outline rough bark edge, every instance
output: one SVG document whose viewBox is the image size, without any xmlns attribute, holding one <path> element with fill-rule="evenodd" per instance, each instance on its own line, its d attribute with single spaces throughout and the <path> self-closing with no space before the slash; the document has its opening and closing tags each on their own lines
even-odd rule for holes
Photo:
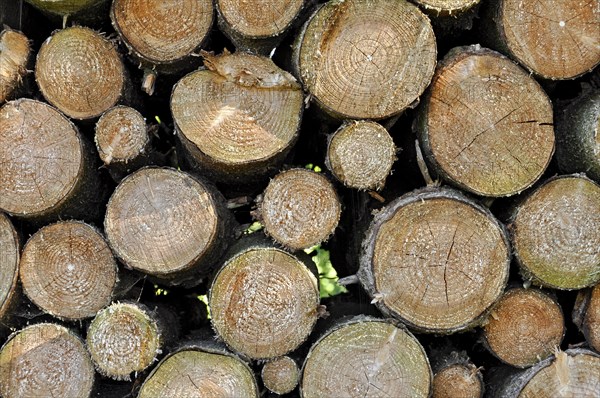
<svg viewBox="0 0 600 398">
<path fill-rule="evenodd" d="M 584 337 L 588 346 L 593 350 L 600 353 L 600 345 L 593 344 L 590 337 L 590 327 L 587 321 L 587 314 L 592 296 L 593 290 L 595 288 L 587 288 L 579 291 L 577 295 L 573 310 L 572 311 L 572 320 Z"/>
<path fill-rule="evenodd" d="M 14 240 L 16 251 L 16 258 L 15 271 L 6 297 L 4 301 L 0 306 L 0 339 L 5 331 L 10 329 L 11 324 L 10 319 L 13 315 L 13 312 L 19 304 L 22 290 L 20 284 L 18 283 L 20 270 L 20 254 L 22 247 L 18 234 L 11 220 L 4 213 L 0 212 L 0 218 L 6 218 Z"/>
<path fill-rule="evenodd" d="M 16 65 L 16 75 L 14 80 L 8 85 L 8 89 L 4 98 L 0 97 L 0 106 L 9 101 L 18 97 L 22 96 L 20 90 L 24 84 L 23 80 L 30 71 L 28 70 L 33 58 L 33 54 L 31 46 L 33 42 L 24 33 L 19 30 L 12 29 L 5 25 L 4 30 L 0 31 L 0 39 L 6 32 L 13 32 L 22 35 L 27 41 L 28 45 L 26 59 L 24 65 Z"/>
</svg>

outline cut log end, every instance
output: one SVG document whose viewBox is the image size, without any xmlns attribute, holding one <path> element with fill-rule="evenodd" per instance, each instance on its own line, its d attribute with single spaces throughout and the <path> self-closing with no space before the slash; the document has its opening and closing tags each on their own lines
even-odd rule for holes
<svg viewBox="0 0 600 398">
<path fill-rule="evenodd" d="M 372 1 L 356 0 L 328 2 L 318 10 L 307 23 L 296 44 L 296 66 L 306 89 L 326 111 L 339 118 L 382 119 L 399 113 L 411 105 L 422 93 L 430 82 L 436 64 L 436 45 L 433 31 L 428 18 L 414 5 L 406 1 L 382 0 Z"/>
<path fill-rule="evenodd" d="M 499 2 L 499 27 L 507 48 L 523 65 L 534 73 L 546 79 L 572 79 L 593 69 L 600 61 L 600 47 L 598 43 L 598 33 L 600 29 L 600 9 L 595 1 L 579 1 L 557 2 L 553 0 L 526 2 L 519 0 L 504 0 Z"/>
<path fill-rule="evenodd" d="M 500 298 L 507 281 L 510 259 L 507 239 L 504 231 L 489 211 L 471 201 L 455 191 L 445 190 L 425 190 L 404 196 L 391 203 L 376 216 L 364 241 L 359 276 L 363 285 L 381 310 L 402 320 L 419 331 L 441 333 L 451 333 L 474 326 L 482 320 L 491 305 Z"/>
<path fill-rule="evenodd" d="M 574 322 L 582 332 L 589 346 L 598 352 L 600 352 L 600 283 L 590 290 L 586 291 L 581 291 L 578 295 L 573 314 Z"/>
<path fill-rule="evenodd" d="M 281 395 L 289 393 L 295 389 L 298 384 L 299 376 L 299 370 L 295 361 L 288 356 L 284 356 L 270 361 L 265 364 L 262 369 L 261 376 L 265 387 L 276 394 Z"/>
<path fill-rule="evenodd" d="M 144 168 L 128 176 L 119 184 L 108 203 L 104 225 L 108 240 L 113 250 L 126 266 L 168 280 L 184 273 L 189 273 L 202 270 L 197 269 L 202 259 L 208 257 L 216 246 L 221 222 L 214 197 L 203 184 L 189 174 L 168 168 Z"/>
<path fill-rule="evenodd" d="M 81 177 L 83 166 L 83 149 L 78 132 L 73 124 L 53 107 L 43 103 L 27 99 L 8 102 L 0 110 L 0 186 L 0 208 L 11 214 L 25 216 L 34 216 L 51 211 L 67 198 Z"/>
<path fill-rule="evenodd" d="M 480 2 L 480 0 L 415 0 L 415 2 L 421 6 L 426 10 L 434 11 L 438 15 L 453 15 L 458 14 L 472 8 Z"/>
<path fill-rule="evenodd" d="M 196 349 L 184 349 L 168 356 L 158 365 L 148 377 L 140 389 L 138 398 L 151 398 L 163 396 L 185 397 L 189 396 L 212 397 L 238 397 L 259 398 L 258 389 L 253 372 L 246 364 L 233 355 L 214 352 L 208 352 Z"/>
<path fill-rule="evenodd" d="M 132 108 L 123 106 L 118 106 L 107 110 L 97 122 L 95 130 L 95 142 L 101 159 L 107 165 L 114 163 L 126 163 L 136 158 L 141 155 L 149 144 L 149 137 L 147 132 L 145 120 L 141 114 L 136 110 Z"/>
<path fill-rule="evenodd" d="M 536 289 L 510 289 L 500 300 L 484 328 L 484 334 L 487 345 L 491 352 L 504 362 L 510 365 L 521 368 L 528 367 L 552 355 L 563 339 L 565 325 L 563 315 L 559 305 L 551 298 Z"/>
<path fill-rule="evenodd" d="M 596 284 L 600 279 L 600 247 L 598 243 L 600 239 L 600 186 L 587 178 L 577 175 L 570 175 L 549 180 L 530 195 L 517 210 L 512 227 L 513 246 L 524 278 L 531 280 L 536 284 L 559 289 L 579 289 Z"/>
<path fill-rule="evenodd" d="M 334 231 L 339 221 L 341 212 L 341 204 L 334 188 L 330 181 L 322 175 L 307 169 L 290 169 L 279 174 L 271 180 L 264 193 L 259 212 L 267 232 L 272 238 L 286 247 L 295 250 L 304 249 L 320 243 L 328 238 Z"/>
<path fill-rule="evenodd" d="M 2 348 L 0 352 L 0 394 L 4 397 L 18 397 L 22 396 L 33 397 L 73 397 L 84 398 L 90 396 L 94 380 L 94 367 L 82 341 L 65 327 L 58 325 L 45 323 L 30 326 L 12 335 Z"/>
<path fill-rule="evenodd" d="M 105 0 L 25 0 L 37 8 L 45 12 L 62 16 L 68 16 L 76 13 L 92 6 Z"/>
<path fill-rule="evenodd" d="M 42 228 L 29 239 L 23 251 L 20 267 L 20 277 L 25 294 L 39 307 L 58 318 L 76 320 L 94 316 L 101 309 L 110 303 L 117 278 L 117 265 L 108 245 L 100 233 L 90 226 L 81 222 L 66 221 L 56 223 Z"/>
<path fill-rule="evenodd" d="M 8 29 L 0 32 L 0 104 L 4 102 L 11 96 L 13 92 L 20 83 L 27 72 L 27 64 L 31 50 L 28 38 L 20 32 Z"/>
<path fill-rule="evenodd" d="M 367 318 L 352 321 L 332 329 L 311 348 L 303 367 L 301 384 L 302 396 L 306 398 L 317 398 L 348 396 L 397 396 L 400 391 L 406 396 L 415 397 L 428 397 L 431 389 L 431 370 L 426 356 L 420 344 L 410 333 L 389 323 L 377 319 Z"/>
<path fill-rule="evenodd" d="M 247 250 L 229 260 L 219 272 L 212 284 L 210 294 L 211 319 L 213 327 L 226 344 L 238 352 L 248 357 L 257 359 L 272 358 L 283 355 L 293 350 L 303 342 L 311 332 L 318 317 L 319 293 L 317 280 L 308 268 L 294 256 L 276 248 L 260 247 Z"/>
<path fill-rule="evenodd" d="M 70 117 L 77 119 L 87 119 L 99 116 L 105 111 L 116 104 L 122 94 L 124 87 L 124 66 L 113 44 L 100 34 L 86 27 L 74 26 L 57 32 L 44 42 L 38 54 L 35 73 L 37 82 L 43 95 L 48 101 Z"/>
<path fill-rule="evenodd" d="M 151 65 L 172 64 L 188 57 L 203 43 L 212 25 L 213 19 L 213 4 L 211 0 L 117 0 L 112 3 L 111 16 L 113 25 L 124 41 L 137 57 Z"/>
<path fill-rule="evenodd" d="M 475 367 L 461 364 L 454 364 L 443 369 L 434 375 L 432 387 L 433 391 L 432 398 L 479 398 L 483 397 L 484 387 L 481 376 Z"/>
<path fill-rule="evenodd" d="M 326 164 L 338 180 L 348 187 L 365 190 L 379 190 L 384 187 L 386 179 L 391 172 L 392 166 L 396 159 L 396 147 L 391 137 L 385 128 L 377 123 L 365 121 L 359 121 L 342 125 L 329 140 L 326 158 Z"/>
<path fill-rule="evenodd" d="M 91 357 L 99 372 L 108 377 L 118 380 L 129 380 L 130 375 L 135 372 L 142 372 L 156 360 L 156 356 L 161 353 L 162 339 L 156 322 L 146 310 L 138 305 L 126 303 L 115 303 L 99 312 L 90 325 L 87 335 L 87 344 Z"/>
<path fill-rule="evenodd" d="M 20 249 L 17 234 L 9 218 L 0 212 L 0 324 L 7 317 L 11 315 L 9 312 L 15 293 L 19 270 L 19 255 Z"/>
<path fill-rule="evenodd" d="M 422 120 L 418 123 L 425 154 L 442 177 L 464 189 L 483 196 L 509 196 L 520 192 L 532 185 L 542 174 L 551 160 L 554 150 L 553 115 L 550 101 L 538 83 L 523 70 L 501 54 L 478 46 L 455 48 L 441 62 L 434 77 L 428 97 L 422 110 Z"/>
</svg>

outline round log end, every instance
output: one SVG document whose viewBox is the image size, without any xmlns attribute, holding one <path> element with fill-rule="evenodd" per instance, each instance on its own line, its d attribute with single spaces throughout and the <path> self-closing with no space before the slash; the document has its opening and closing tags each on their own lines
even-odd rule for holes
<svg viewBox="0 0 600 398">
<path fill-rule="evenodd" d="M 37 57 L 35 73 L 37 82 L 40 89 L 47 101 L 55 106 L 68 116 L 75 119 L 87 119 L 96 117 L 117 103 L 121 96 L 124 88 L 124 66 L 113 44 L 100 34 L 89 28 L 79 26 L 75 26 L 58 31 L 43 43 Z"/>
<path fill-rule="evenodd" d="M 290 169 L 279 174 L 271 180 L 264 193 L 259 212 L 268 235 L 281 244 L 293 250 L 309 248 L 326 240 L 334 231 L 338 224 L 341 212 L 341 204 L 334 188 L 330 181 L 324 176 L 307 169 Z"/>
<path fill-rule="evenodd" d="M 461 364 L 454 364 L 443 369 L 434 375 L 432 387 L 433 391 L 432 398 L 479 398 L 483 397 L 484 385 L 477 368 Z"/>
<path fill-rule="evenodd" d="M 23 33 L 5 28 L 0 34 L 0 103 L 2 103 L 10 97 L 16 87 L 20 84 L 23 77 L 27 72 L 27 64 L 31 50 L 29 40 Z"/>
<path fill-rule="evenodd" d="M 429 19 L 414 5 L 407 1 L 387 0 L 368 1 L 362 0 L 336 0 L 324 4 L 306 24 L 303 34 L 299 37 L 296 50 L 299 73 L 306 89 L 326 111 L 339 118 L 380 119 L 398 114 L 416 101 L 431 81 L 436 63 L 436 42 Z"/>
<path fill-rule="evenodd" d="M 102 115 L 98 121 L 95 128 L 95 141 L 98 152 L 101 159 L 106 165 L 113 163 L 126 163 L 134 159 L 143 153 L 149 142 L 149 137 L 147 132 L 145 119 L 138 111 L 132 108 L 124 106 L 118 106 L 110 109 Z"/>
<path fill-rule="evenodd" d="M 295 361 L 288 356 L 284 356 L 270 361 L 265 364 L 262 369 L 261 376 L 265 387 L 276 394 L 281 395 L 289 393 L 295 389 L 298 384 L 299 376 L 299 370 Z"/>
<path fill-rule="evenodd" d="M 213 281 L 210 291 L 209 305 L 211 309 L 211 319 L 213 327 L 226 344 L 237 352 L 254 359 L 274 358 L 285 354 L 297 348 L 311 332 L 318 318 L 319 292 L 317 279 L 305 265 L 294 256 L 279 249 L 266 247 L 257 247 L 248 249 L 229 260 L 219 272 Z"/>
<path fill-rule="evenodd" d="M 71 15 L 83 10 L 103 1 L 105 0 L 25 0 L 37 8 L 48 13 L 55 14 L 62 16 L 66 16 Z"/>
<path fill-rule="evenodd" d="M 143 371 L 155 361 L 157 355 L 161 353 L 162 339 L 156 322 L 141 306 L 127 303 L 114 303 L 98 313 L 91 323 L 87 333 L 87 346 L 97 370 L 105 376 L 118 380 L 129 380 L 131 373 Z"/>
<path fill-rule="evenodd" d="M 0 212 L 0 323 L 6 317 L 10 316 L 9 310 L 14 296 L 18 278 L 19 268 L 19 255 L 20 249 L 17 234 L 9 218 Z"/>
<path fill-rule="evenodd" d="M 85 398 L 90 396 L 95 376 L 94 368 L 87 351 L 81 339 L 63 326 L 47 323 L 43 323 L 27 327 L 11 336 L 0 351 L 0 394 L 4 397 L 68 397 Z"/>
<path fill-rule="evenodd" d="M 35 304 L 46 312 L 59 318 L 75 320 L 95 316 L 97 312 L 110 303 L 117 278 L 117 265 L 108 245 L 100 233 L 92 227 L 84 223 L 76 221 L 63 221 L 44 227 L 30 238 L 24 248 L 20 266 L 20 279 L 25 293 Z"/>
<path fill-rule="evenodd" d="M 536 284 L 559 289 L 579 289 L 596 284 L 600 279 L 600 201 L 600 186 L 587 178 L 579 175 L 569 175 L 549 180 L 537 189 L 519 206 L 511 228 L 514 250 L 524 278 L 532 280 Z"/>
<path fill-rule="evenodd" d="M 54 108 L 41 102 L 27 99 L 22 99 L 6 103 L 0 110 L 0 184 L 0 208 L 9 213 L 22 216 L 33 216 L 48 212 L 62 203 L 69 195 L 81 177 L 83 166 L 83 150 L 78 131 L 70 121 Z"/>
<path fill-rule="evenodd" d="M 481 0 L 415 0 L 415 3 L 421 5 L 424 9 L 433 11 L 439 15 L 452 15 L 460 13 L 469 9 L 473 7 L 478 4 Z"/>
</svg>

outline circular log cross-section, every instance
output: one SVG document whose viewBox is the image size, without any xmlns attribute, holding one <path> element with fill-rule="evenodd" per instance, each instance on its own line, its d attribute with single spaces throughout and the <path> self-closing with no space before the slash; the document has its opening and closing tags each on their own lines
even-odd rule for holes
<svg viewBox="0 0 600 398">
<path fill-rule="evenodd" d="M 14 298 L 18 278 L 19 266 L 19 241 L 15 230 L 9 218 L 0 212 L 0 325 L 6 317 L 11 315 L 9 311 Z"/>
<path fill-rule="evenodd" d="M 37 56 L 35 74 L 38 85 L 45 99 L 70 117 L 76 119 L 87 119 L 97 117 L 118 102 L 123 92 L 125 83 L 124 72 L 124 66 L 113 44 L 102 35 L 86 27 L 76 26 L 57 31 L 43 43 Z"/>
<path fill-rule="evenodd" d="M 248 178 L 255 179 L 264 175 L 268 167 L 278 167 L 297 139 L 303 106 L 303 93 L 301 87 L 292 76 L 275 65 L 270 59 L 245 53 L 230 54 L 226 52 L 218 57 L 204 52 L 206 69 L 193 72 L 182 79 L 174 87 L 171 102 L 173 117 L 181 140 L 196 162 L 216 181 L 234 183 L 248 183 Z"/>
<path fill-rule="evenodd" d="M 27 64 L 31 50 L 28 38 L 20 32 L 6 29 L 0 32 L 0 104 L 7 100 L 11 95 L 15 89 L 21 82 L 22 78 L 27 74 Z"/>
<path fill-rule="evenodd" d="M 518 207 L 511 227 L 513 247 L 524 278 L 531 280 L 536 284 L 558 289 L 579 289 L 596 284 L 600 279 L 600 204 L 600 186 L 583 176 L 571 175 L 551 179 L 538 188 Z"/>
<path fill-rule="evenodd" d="M 254 374 L 248 365 L 232 354 L 215 352 L 209 352 L 199 349 L 184 349 L 169 355 L 163 359 L 147 378 L 140 390 L 138 398 L 152 398 L 165 396 L 180 397 L 237 397 L 258 398 L 259 394 Z"/>
<path fill-rule="evenodd" d="M 335 0 L 327 3 L 317 10 L 305 26 L 295 46 L 295 63 L 305 88 L 325 111 L 338 118 L 381 119 L 398 114 L 418 99 L 430 82 L 436 65 L 436 42 L 429 19 L 414 5 L 404 0 Z"/>
<path fill-rule="evenodd" d="M 74 14 L 87 8 L 91 8 L 93 6 L 107 0 L 26 0 L 26 1 L 42 11 L 63 16 Z"/>
<path fill-rule="evenodd" d="M 61 319 L 77 320 L 95 316 L 97 312 L 109 304 L 117 281 L 117 265 L 112 253 L 102 235 L 91 226 L 78 221 L 63 221 L 42 228 L 29 239 L 23 250 L 20 268 L 20 279 L 25 293 L 35 304 L 46 312 Z"/>
<path fill-rule="evenodd" d="M 485 340 L 490 351 L 502 361 L 512 366 L 523 368 L 528 367 L 552 355 L 561 342 L 564 334 L 565 327 L 563 315 L 560 306 L 551 298 L 536 289 L 510 289 L 499 301 L 492 312 L 487 324 L 483 327 Z"/>
<path fill-rule="evenodd" d="M 111 18 L 114 28 L 120 35 L 127 46 L 137 58 L 151 65 L 169 65 L 186 59 L 203 43 L 211 27 L 213 20 L 213 4 L 211 0 L 114 0 L 111 9 Z"/>
<path fill-rule="evenodd" d="M 205 274 L 208 270 L 202 268 L 223 242 L 221 231 L 223 221 L 218 212 L 216 199 L 203 184 L 189 174 L 168 168 L 144 168 L 124 178 L 117 187 L 108 203 L 104 225 L 109 244 L 119 259 L 128 267 L 176 283 L 175 279 L 181 277 L 192 277 L 192 274 Z"/>
<path fill-rule="evenodd" d="M 538 83 L 517 65 L 497 52 L 476 46 L 455 48 L 439 64 L 428 95 L 425 101 L 417 124 L 426 159 L 431 162 L 438 173 L 451 183 L 476 194 L 496 197 L 516 194 L 531 186 L 544 172 L 552 157 L 554 149 L 553 115 L 550 101 Z"/>
<path fill-rule="evenodd" d="M 438 15 L 454 15 L 465 11 L 473 7 L 478 4 L 481 0 L 415 0 L 415 4 L 416 3 L 422 6 L 425 10 L 429 10 L 433 11 Z"/>
<path fill-rule="evenodd" d="M 90 397 L 95 375 L 94 368 L 89 356 L 81 339 L 66 328 L 55 324 L 44 323 L 30 326 L 12 335 L 0 351 L 0 396 L 7 397 L 62 397 L 85 398 Z"/>
<path fill-rule="evenodd" d="M 390 135 L 384 127 L 374 122 L 364 121 L 345 123 L 335 132 L 329 140 L 326 157 L 326 164 L 336 178 L 347 187 L 366 190 L 379 190 L 384 187 L 386 178 L 391 172 L 392 166 L 396 159 L 396 147 Z"/>
<path fill-rule="evenodd" d="M 89 326 L 86 342 L 92 359 L 100 373 L 108 377 L 118 380 L 129 380 L 130 374 L 134 372 L 140 372 L 144 370 L 155 361 L 157 355 L 161 352 L 162 340 L 157 323 L 141 306 L 127 303 L 114 303 L 98 313 Z"/>
<path fill-rule="evenodd" d="M 79 181 L 83 168 L 83 147 L 78 131 L 70 121 L 54 108 L 44 103 L 27 99 L 21 99 L 5 104 L 0 110 L 0 173 L 0 209 L 14 215 L 25 216 L 35 216 L 49 213 L 67 200 Z"/>
<path fill-rule="evenodd" d="M 514 57 L 529 70 L 543 78 L 550 79 L 572 79 L 593 69 L 600 61 L 600 47 L 597 40 L 600 35 L 600 8 L 597 1 L 566 1 L 546 0 L 534 1 L 512 0 L 498 0 L 495 19 L 502 43 Z"/>
<path fill-rule="evenodd" d="M 433 391 L 432 398 L 479 398 L 483 397 L 484 389 L 483 381 L 477 369 L 463 364 L 454 364 L 441 370 L 434 375 L 432 387 Z"/>
<path fill-rule="evenodd" d="M 360 260 L 359 279 L 378 307 L 384 314 L 396 317 L 417 330 L 424 332 L 451 333 L 471 327 L 482 321 L 491 305 L 500 298 L 507 281 L 510 261 L 510 256 L 506 234 L 499 223 L 488 210 L 476 204 L 456 191 L 427 189 L 408 194 L 395 200 L 376 215 L 363 242 L 363 253 Z"/>
<path fill-rule="evenodd" d="M 322 175 L 307 169 L 290 169 L 279 174 L 271 180 L 264 193 L 262 201 L 259 206 L 259 215 L 264 225 L 266 233 L 282 245 L 293 250 L 305 249 L 320 243 L 328 238 L 334 231 L 338 224 L 341 212 L 341 204 L 334 187 L 328 179 Z"/>
<path fill-rule="evenodd" d="M 299 370 L 295 361 L 288 356 L 284 356 L 267 362 L 263 367 L 261 373 L 261 377 L 266 388 L 276 394 L 281 395 L 289 393 L 295 389 L 298 384 L 299 378 Z"/>
<path fill-rule="evenodd" d="M 212 324 L 215 330 L 228 346 L 237 352 L 254 359 L 274 358 L 285 354 L 297 348 L 311 332 L 318 318 L 319 296 L 318 282 L 307 266 L 294 256 L 277 248 L 267 247 L 255 247 L 242 252 L 226 262 L 215 278 L 210 289 L 209 302 Z"/>
<path fill-rule="evenodd" d="M 132 108 L 124 106 L 118 106 L 110 109 L 102 115 L 98 121 L 95 128 L 95 141 L 98 152 L 101 159 L 105 165 L 109 165 L 113 163 L 127 163 L 132 161 L 142 154 L 146 149 L 149 144 L 150 139 L 147 132 L 145 119 L 138 111 Z"/>
<path fill-rule="evenodd" d="M 306 358 L 302 371 L 301 394 L 302 398 L 373 397 L 397 397 L 400 391 L 403 396 L 415 398 L 428 397 L 430 393 L 432 376 L 428 360 L 422 347 L 415 337 L 405 330 L 385 321 L 373 318 L 359 317 L 330 329 L 327 334 L 314 344 Z"/>
</svg>

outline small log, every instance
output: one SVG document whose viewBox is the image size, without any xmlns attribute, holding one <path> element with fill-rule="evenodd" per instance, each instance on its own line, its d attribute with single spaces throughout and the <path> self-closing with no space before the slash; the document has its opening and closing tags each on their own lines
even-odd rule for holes
<svg viewBox="0 0 600 398">
<path fill-rule="evenodd" d="M 299 378 L 299 371 L 298 366 L 294 360 L 287 356 L 283 356 L 269 361 L 263 367 L 261 373 L 261 377 L 264 384 L 267 389 L 272 392 L 279 395 L 287 394 L 293 391 L 298 384 Z"/>
<path fill-rule="evenodd" d="M 19 272 L 20 250 L 19 239 L 11 221 L 5 214 L 0 213 L 0 332 L 4 332 L 8 319 L 12 315 L 12 311 L 18 299 L 17 290 L 17 283 Z"/>
<path fill-rule="evenodd" d="M 436 63 L 436 46 L 434 34 L 428 18 L 414 5 L 404 0 L 335 0 L 322 5 L 304 26 L 294 46 L 294 66 L 305 88 L 320 107 L 335 118 L 381 119 L 396 115 L 412 105 L 419 97 L 431 81 Z"/>
<path fill-rule="evenodd" d="M 85 223 L 76 221 L 62 221 L 42 228 L 29 239 L 23 250 L 20 266 L 20 278 L 24 292 L 31 301 L 46 312 L 60 319 L 77 320 L 95 316 L 97 312 L 110 303 L 117 280 L 117 264 L 104 238 L 96 229 Z"/>
<path fill-rule="evenodd" d="M 600 252 L 598 242 L 600 242 L 600 186 L 582 175 L 568 175 L 550 179 L 530 194 L 515 210 L 511 226 L 513 247 L 523 278 L 537 285 L 566 290 L 579 289 L 594 285 L 600 281 Z"/>
<path fill-rule="evenodd" d="M 213 23 L 213 1 L 206 0 L 113 0 L 110 15 L 114 29 L 117 31 L 133 57 L 140 62 L 140 66 L 165 73 L 177 72 L 183 68 L 196 64 L 193 54 L 204 43 Z"/>
<path fill-rule="evenodd" d="M 41 91 L 47 101 L 58 108 L 68 116 L 75 119 L 88 119 L 97 117 L 114 105 L 123 97 L 126 84 L 124 66 L 114 44 L 95 31 L 85 27 L 73 26 L 56 32 L 43 43 L 37 56 L 35 72 L 36 80 Z"/>
<path fill-rule="evenodd" d="M 345 122 L 333 135 L 329 137 L 325 163 L 328 168 L 341 183 L 350 188 L 365 190 L 379 190 L 383 189 L 386 179 L 392 170 L 392 166 L 396 159 L 397 149 L 391 137 L 385 128 L 378 123 L 367 121 Z"/>
<path fill-rule="evenodd" d="M 487 322 L 483 328 L 486 345 L 490 352 L 502 361 L 512 366 L 522 368 L 531 366 L 551 356 L 562 341 L 565 331 L 565 323 L 561 308 L 555 300 L 543 292 L 533 289 L 514 288 L 507 291 L 494 308 Z"/>
<path fill-rule="evenodd" d="M 326 240 L 334 231 L 339 221 L 341 212 L 341 204 L 334 187 L 326 177 L 310 170 L 297 168 L 285 171 L 275 176 L 268 185 L 258 206 L 258 210 L 255 215 L 264 225 L 266 233 L 279 243 L 288 248 L 295 250 L 309 248 Z"/>
<path fill-rule="evenodd" d="M 596 351 L 600 353 L 600 283 L 594 287 L 595 288 L 579 291 L 573 311 L 573 322 L 576 324 L 583 334 L 589 346 Z"/>
<path fill-rule="evenodd" d="M 83 343 L 80 338 L 68 329 L 60 325 L 48 323 L 42 323 L 27 327 L 11 335 L 0 351 L 0 395 L 4 397 L 65 397 L 84 398 L 89 397 L 93 387 L 95 374 L 93 365 Z"/>
<path fill-rule="evenodd" d="M 217 12 L 219 27 L 234 44 L 238 50 L 249 51 L 261 54 L 268 55 L 270 51 L 278 45 L 283 38 L 284 34 L 288 32 L 297 18 L 305 4 L 305 0 L 284 0 L 272 1 L 266 4 L 259 0 L 244 1 L 236 0 L 218 0 L 215 4 Z"/>
<path fill-rule="evenodd" d="M 0 34 L 0 105 L 11 97 L 16 88 L 21 84 L 23 78 L 27 73 L 27 64 L 29 60 L 31 52 L 30 44 L 28 39 L 23 33 L 9 29 L 5 29 Z"/>
<path fill-rule="evenodd" d="M 539 84 L 517 65 L 497 52 L 476 45 L 467 47 L 457 47 L 450 51 L 439 64 L 431 86 L 421 108 L 416 126 L 423 152 L 432 169 L 447 181 L 463 189 L 479 195 L 496 197 L 516 194 L 531 186 L 543 173 L 551 160 L 554 150 L 553 118 L 551 102 Z"/>
<path fill-rule="evenodd" d="M 146 379 L 138 394 L 138 398 L 152 398 L 165 396 L 182 397 L 192 396 L 209 397 L 236 397 L 259 398 L 259 393 L 254 374 L 250 367 L 237 356 L 225 350 L 206 345 L 186 347 L 170 354 L 161 361 Z"/>
<path fill-rule="evenodd" d="M 482 375 L 479 368 L 474 365 L 464 351 L 463 352 L 442 350 L 438 351 L 431 352 L 430 359 L 434 375 L 432 386 L 432 398 L 482 398 L 484 393 L 484 384 Z"/>
<path fill-rule="evenodd" d="M 500 298 L 507 283 L 510 260 L 508 239 L 502 226 L 488 210 L 454 190 L 429 188 L 412 192 L 393 201 L 376 214 L 363 241 L 358 278 L 381 312 L 388 316 L 394 316 L 416 330 L 424 332 L 449 334 L 476 326 L 484 320 L 491 306 Z"/>
<path fill-rule="evenodd" d="M 596 1 L 565 1 L 543 0 L 539 1 L 507 0 L 485 2 L 489 7 L 486 28 L 495 47 L 511 56 L 531 72 L 544 79 L 572 79 L 591 71 L 600 61 L 600 48 L 598 40 L 600 25 L 600 11 Z"/>
<path fill-rule="evenodd" d="M 271 243 L 251 242 L 228 259 L 212 281 L 209 293 L 209 306 L 211 310 L 211 322 L 216 332 L 231 349 L 249 358 L 258 359 L 274 358 L 286 354 L 295 349 L 306 339 L 313 329 L 319 315 L 319 292 L 318 281 L 307 264 L 295 256 L 275 247 Z"/>
<path fill-rule="evenodd" d="M 224 200 L 218 193 L 189 174 L 169 168 L 150 167 L 138 170 L 121 181 L 108 202 L 104 226 L 108 241 L 116 255 L 126 267 L 140 271 L 173 285 L 179 284 L 194 285 L 209 273 L 228 243 L 228 238 L 232 231 L 229 227 L 231 215 L 225 208 Z"/>
<path fill-rule="evenodd" d="M 304 363 L 300 388 L 302 398 L 389 396 L 395 397 L 399 394 L 408 397 L 430 397 L 432 374 L 425 352 L 416 338 L 402 327 L 381 319 L 359 316 L 342 322 L 328 330 L 311 348 Z"/>
<path fill-rule="evenodd" d="M 414 2 L 433 15 L 440 16 L 455 16 L 468 10 L 479 4 L 480 0 L 414 0 Z"/>
<path fill-rule="evenodd" d="M 592 90 L 588 93 L 583 95 L 565 108 L 557 112 L 556 125 L 556 157 L 559 169 L 564 173 L 581 172 L 600 183 L 600 90 Z"/>
<path fill-rule="evenodd" d="M 98 313 L 89 326 L 87 333 L 86 343 L 92 359 L 98 372 L 107 377 L 117 380 L 129 380 L 132 373 L 142 372 L 157 360 L 157 356 L 161 353 L 164 343 L 165 324 L 158 321 L 156 316 L 145 305 L 130 303 L 114 303 Z"/>
<path fill-rule="evenodd" d="M 297 139 L 303 107 L 303 93 L 301 87 L 292 76 L 275 65 L 270 59 L 245 53 L 230 54 L 226 52 L 219 56 L 203 53 L 207 69 L 190 73 L 175 85 L 171 98 L 171 108 L 178 136 L 194 167 L 199 169 L 215 181 L 230 185 L 249 185 L 264 181 L 278 169 Z"/>
</svg>

